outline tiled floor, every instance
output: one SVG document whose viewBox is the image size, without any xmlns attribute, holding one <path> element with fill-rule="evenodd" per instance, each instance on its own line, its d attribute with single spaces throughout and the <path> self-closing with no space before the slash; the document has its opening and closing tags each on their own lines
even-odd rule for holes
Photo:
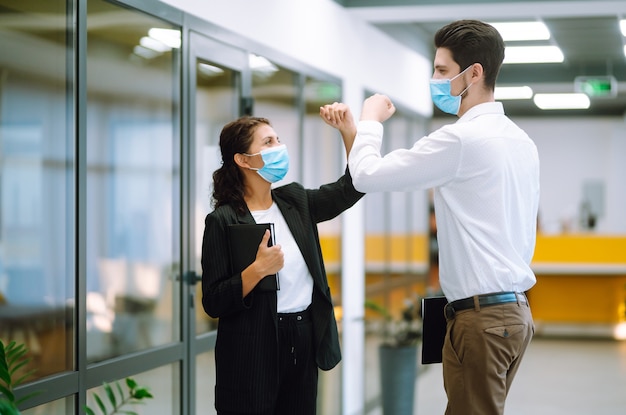
<svg viewBox="0 0 626 415">
<path fill-rule="evenodd" d="M 505 415 L 626 415 L 626 341 L 583 339 L 552 339 L 536 337 L 530 345 L 513 385 L 506 404 Z M 441 365 L 424 366 L 416 384 L 415 415 L 436 415 L 444 413 L 446 400 L 442 382 Z"/>
</svg>

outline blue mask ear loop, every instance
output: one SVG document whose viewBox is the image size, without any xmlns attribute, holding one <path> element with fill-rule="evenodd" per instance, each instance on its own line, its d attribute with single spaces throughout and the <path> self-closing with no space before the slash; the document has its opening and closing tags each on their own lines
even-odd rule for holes
<svg viewBox="0 0 626 415">
<path fill-rule="evenodd" d="M 256 155 L 261 155 L 261 152 L 257 152 L 259 153 L 250 154 L 246 153 L 240 153 L 243 155 L 249 157 L 258 156 Z M 259 171 L 259 170 L 264 167 L 259 168 L 249 167 L 247 168 L 254 171 Z M 265 166 L 265 163 L 264 164 Z"/>
<path fill-rule="evenodd" d="M 459 77 L 474 65 L 475 64 L 472 64 L 469 66 L 464 70 L 452 78 L 451 77 L 450 82 Z M 458 96 L 462 98 L 464 93 L 474 84 L 472 83 L 470 83 Z"/>
</svg>

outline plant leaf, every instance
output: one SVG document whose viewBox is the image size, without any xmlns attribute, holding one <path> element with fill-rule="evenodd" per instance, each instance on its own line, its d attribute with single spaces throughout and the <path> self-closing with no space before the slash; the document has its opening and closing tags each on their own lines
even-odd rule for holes
<svg viewBox="0 0 626 415">
<path fill-rule="evenodd" d="M 9 402 L 14 402 L 15 398 L 15 397 L 11 390 L 5 387 L 0 385 L 0 391 L 6 397 Z"/>
<path fill-rule="evenodd" d="M 28 361 L 23 361 L 13 367 L 12 368 L 10 371 L 10 375 L 13 375 L 15 372 L 28 363 Z M 16 383 L 13 384 L 16 385 Z"/>
<path fill-rule="evenodd" d="M 132 378 L 128 377 L 130 378 L 126 378 L 126 383 L 128 387 L 132 390 L 136 388 L 137 386 L 137 385 L 136 381 Z"/>
<path fill-rule="evenodd" d="M 0 400 L 0 414 L 5 415 L 19 415 L 19 413 L 16 407 L 9 402 Z"/>
<path fill-rule="evenodd" d="M 147 388 L 137 388 L 132 395 L 133 398 L 141 400 L 141 399 L 148 398 L 153 398 L 153 395 L 151 394 Z"/>
<path fill-rule="evenodd" d="M 0 342 L 0 368 L 2 368 L 7 369 L 6 356 L 5 348 L 1 341 Z"/>
<path fill-rule="evenodd" d="M 15 386 L 19 385 L 27 378 L 33 375 L 36 371 L 35 369 L 32 369 L 19 378 L 13 382 L 13 386 Z"/>
<path fill-rule="evenodd" d="M 99 395 L 96 393 L 94 393 L 94 398 L 97 404 L 104 415 L 106 415 L 106 407 L 103 402 Z"/>
<path fill-rule="evenodd" d="M 2 367 L 3 370 L 0 370 L 0 380 L 1 378 L 3 382 L 4 381 L 7 386 L 11 385 L 11 378 L 9 372 L 4 370 Z"/>
<path fill-rule="evenodd" d="M 95 415 L 95 413 L 90 407 L 86 406 L 84 407 L 86 415 Z"/>
<path fill-rule="evenodd" d="M 119 395 L 122 400 L 124 399 L 124 393 L 121 386 L 120 382 L 116 382 L 115 384 L 117 388 Z"/>
<path fill-rule="evenodd" d="M 117 400 L 112 388 L 111 388 L 110 384 L 106 383 L 105 382 L 104 387 L 105 391 L 111 403 L 113 408 L 116 408 L 117 406 Z"/>
<path fill-rule="evenodd" d="M 7 360 L 10 366 L 16 361 L 23 357 L 27 351 L 24 345 L 22 344 L 18 346 L 9 350 L 7 354 Z"/>
</svg>

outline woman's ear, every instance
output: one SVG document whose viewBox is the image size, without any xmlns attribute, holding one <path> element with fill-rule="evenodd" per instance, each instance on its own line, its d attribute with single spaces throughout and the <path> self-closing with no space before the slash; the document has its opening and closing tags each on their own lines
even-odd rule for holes
<svg viewBox="0 0 626 415">
<path fill-rule="evenodd" d="M 233 157 L 233 159 L 236 165 L 240 166 L 238 167 L 246 168 L 250 167 L 247 160 L 246 156 L 240 153 L 236 153 Z"/>
</svg>

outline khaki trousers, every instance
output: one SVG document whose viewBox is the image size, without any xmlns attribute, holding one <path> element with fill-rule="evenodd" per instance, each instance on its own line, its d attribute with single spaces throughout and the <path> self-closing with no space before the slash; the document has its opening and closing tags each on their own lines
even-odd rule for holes
<svg viewBox="0 0 626 415">
<path fill-rule="evenodd" d="M 530 307 L 526 304 L 512 302 L 456 312 L 455 317 L 447 320 L 447 331 L 442 353 L 444 386 L 448 400 L 445 415 L 503 415 L 506 397 L 523 356 L 535 331 Z"/>
</svg>

